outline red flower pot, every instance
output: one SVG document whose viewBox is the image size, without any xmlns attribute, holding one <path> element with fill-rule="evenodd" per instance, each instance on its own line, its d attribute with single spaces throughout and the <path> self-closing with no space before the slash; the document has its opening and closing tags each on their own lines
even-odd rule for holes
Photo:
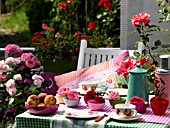
<svg viewBox="0 0 170 128">
<path fill-rule="evenodd" d="M 159 97 L 160 96 L 156 96 L 152 98 L 151 97 L 150 102 L 151 108 L 154 114 L 159 115 L 164 115 L 167 109 L 169 102 L 167 99 Z"/>
</svg>

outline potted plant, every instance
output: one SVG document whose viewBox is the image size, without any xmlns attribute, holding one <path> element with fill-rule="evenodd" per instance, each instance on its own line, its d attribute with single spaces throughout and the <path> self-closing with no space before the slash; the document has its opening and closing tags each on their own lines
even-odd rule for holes
<svg viewBox="0 0 170 128">
<path fill-rule="evenodd" d="M 56 97 L 58 102 L 63 104 L 64 102 L 64 98 L 66 95 L 68 90 L 69 92 L 70 90 L 70 88 L 64 87 L 60 88 L 59 89 L 57 92 Z"/>
<path fill-rule="evenodd" d="M 164 115 L 167 109 L 169 102 L 169 100 L 165 98 L 162 97 L 164 93 L 165 87 L 160 84 L 160 82 L 164 84 L 165 84 L 164 80 L 160 79 L 162 80 L 157 79 L 157 77 L 155 77 L 155 86 L 156 84 L 155 88 L 156 88 L 155 96 L 150 99 L 150 102 L 151 108 L 154 114 L 159 115 Z"/>
</svg>

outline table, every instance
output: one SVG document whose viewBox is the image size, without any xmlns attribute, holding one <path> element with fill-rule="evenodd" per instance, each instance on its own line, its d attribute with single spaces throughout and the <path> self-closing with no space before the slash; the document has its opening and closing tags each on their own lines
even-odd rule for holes
<svg viewBox="0 0 170 128">
<path fill-rule="evenodd" d="M 68 108 L 63 104 L 60 104 L 57 115 L 41 116 L 32 115 L 27 112 L 17 115 L 16 119 L 15 120 L 14 128 L 71 128 L 71 126 L 74 126 L 76 128 L 82 128 L 86 127 L 81 125 L 91 122 L 89 123 L 92 125 L 94 126 L 87 126 L 87 128 L 102 128 L 102 126 L 98 127 L 100 126 L 97 124 L 94 125 L 94 119 L 82 119 L 84 120 L 70 119 L 66 118 L 60 113 L 64 110 Z M 153 114 L 151 109 L 149 107 L 146 112 L 141 115 L 143 116 L 139 119 L 134 121 L 123 122 L 117 121 L 111 118 L 107 117 L 104 118 L 104 124 L 103 124 L 105 128 L 150 128 L 166 128 L 170 127 L 170 109 L 167 110 L 165 115 L 163 116 L 158 116 Z M 88 109 L 86 105 L 82 99 L 80 104 L 76 107 L 71 109 L 83 110 L 88 111 Z M 106 100 L 106 104 L 103 110 L 104 111 L 107 113 L 114 111 L 114 110 L 110 105 L 108 100 Z M 73 124 L 68 125 L 67 121 L 71 121 Z M 107 120 L 107 124 L 106 122 Z"/>
</svg>

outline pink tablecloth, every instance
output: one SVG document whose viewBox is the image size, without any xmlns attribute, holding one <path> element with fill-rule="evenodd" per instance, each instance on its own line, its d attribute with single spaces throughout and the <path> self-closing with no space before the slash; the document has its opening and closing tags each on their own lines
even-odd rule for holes
<svg viewBox="0 0 170 128">
<path fill-rule="evenodd" d="M 160 116 L 153 114 L 152 110 L 150 109 L 152 108 L 148 108 L 145 113 L 142 113 L 142 117 L 139 119 L 135 121 L 144 122 L 149 122 L 153 123 L 168 124 L 170 127 L 170 109 L 167 109 L 166 113 L 164 114 L 166 115 Z M 82 110 L 87 110 L 88 112 L 88 108 L 84 101 L 83 97 L 82 96 L 81 101 L 78 106 L 73 109 Z M 110 104 L 108 100 L 106 100 L 106 104 L 104 108 L 103 107 L 103 111 L 108 113 L 114 111 L 114 110 Z M 64 104 L 60 104 L 59 111 L 63 111 L 66 107 Z"/>
</svg>

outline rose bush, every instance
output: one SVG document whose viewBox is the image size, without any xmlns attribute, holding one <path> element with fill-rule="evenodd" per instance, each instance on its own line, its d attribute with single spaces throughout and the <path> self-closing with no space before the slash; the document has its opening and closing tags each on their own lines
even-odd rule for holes
<svg viewBox="0 0 170 128">
<path fill-rule="evenodd" d="M 0 63 L 0 111 L 2 123 L 4 126 L 9 121 L 14 121 L 16 115 L 20 114 L 26 110 L 24 106 L 24 104 L 28 96 L 32 94 L 37 94 L 43 90 L 41 89 L 47 87 L 47 84 L 41 76 L 33 73 L 32 69 L 38 68 L 41 64 L 37 57 L 35 56 L 31 53 L 23 53 L 23 52 L 20 48 L 20 47 L 14 44 L 10 44 L 5 47 L 5 51 L 10 55 L 12 55 L 5 60 L 1 60 Z"/>
</svg>

